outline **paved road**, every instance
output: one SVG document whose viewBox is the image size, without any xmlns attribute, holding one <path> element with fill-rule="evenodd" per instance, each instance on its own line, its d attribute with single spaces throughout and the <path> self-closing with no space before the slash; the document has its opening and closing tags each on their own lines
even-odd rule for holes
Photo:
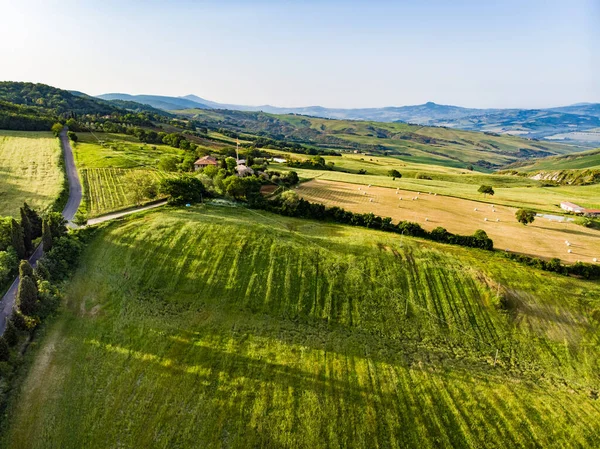
<svg viewBox="0 0 600 449">
<path fill-rule="evenodd" d="M 96 218 L 87 220 L 87 225 L 93 225 L 101 223 L 107 221 L 125 216 L 133 213 L 142 211 L 162 206 L 167 204 L 167 200 L 145 206 L 120 212 L 113 213 Z"/>
<path fill-rule="evenodd" d="M 65 163 L 65 170 L 68 178 L 69 190 L 69 197 L 66 205 L 63 211 L 63 216 L 69 222 L 68 226 L 75 227 L 72 221 L 78 208 L 82 198 L 82 189 L 74 161 L 73 153 L 68 138 L 66 128 L 60 133 L 63 151 L 63 155 Z M 19 278 L 18 276 L 0 302 L 0 335 L 3 334 L 6 325 L 6 321 L 11 315 L 15 301 L 19 283 Z M 43 254 L 43 248 L 41 243 L 36 249 L 33 255 L 28 259 L 33 267 Z"/>
</svg>

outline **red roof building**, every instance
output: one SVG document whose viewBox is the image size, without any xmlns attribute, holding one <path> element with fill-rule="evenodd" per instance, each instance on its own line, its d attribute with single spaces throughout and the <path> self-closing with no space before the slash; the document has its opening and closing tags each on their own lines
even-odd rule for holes
<svg viewBox="0 0 600 449">
<path fill-rule="evenodd" d="M 194 163 L 195 170 L 203 169 L 204 168 L 211 165 L 214 166 L 218 166 L 219 163 L 217 159 L 211 156 L 204 156 L 200 158 Z"/>
</svg>

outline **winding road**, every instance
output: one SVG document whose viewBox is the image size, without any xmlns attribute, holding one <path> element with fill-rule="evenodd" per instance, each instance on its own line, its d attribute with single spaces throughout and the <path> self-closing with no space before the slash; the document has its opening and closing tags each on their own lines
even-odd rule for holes
<svg viewBox="0 0 600 449">
<path fill-rule="evenodd" d="M 68 223 L 67 226 L 73 228 L 78 227 L 73 223 L 73 219 L 78 209 L 82 199 L 82 188 L 75 163 L 72 149 L 67 134 L 66 128 L 60 133 L 60 138 L 62 145 L 65 167 L 65 171 L 68 179 L 69 191 L 69 197 L 62 213 L 63 216 Z M 4 333 L 7 319 L 11 316 L 19 284 L 19 278 L 18 275 L 0 302 L 0 336 Z M 167 201 L 159 203 L 109 215 L 95 219 L 89 220 L 88 224 L 91 225 L 117 218 L 140 211 L 164 205 Z M 41 243 L 28 260 L 34 267 L 43 254 L 43 245 Z"/>
<path fill-rule="evenodd" d="M 60 138 L 62 146 L 65 165 L 65 171 L 68 179 L 69 191 L 69 195 L 68 200 L 62 213 L 64 217 L 68 222 L 68 227 L 75 227 L 72 221 L 78 208 L 82 198 L 82 189 L 76 168 L 73 154 L 67 134 L 66 127 L 60 134 Z M 19 284 L 19 279 L 18 275 L 9 289 L 3 297 L 0 303 L 0 336 L 4 332 L 7 319 L 11 316 Z M 43 245 L 40 244 L 28 260 L 32 266 L 35 266 L 43 254 Z"/>
</svg>

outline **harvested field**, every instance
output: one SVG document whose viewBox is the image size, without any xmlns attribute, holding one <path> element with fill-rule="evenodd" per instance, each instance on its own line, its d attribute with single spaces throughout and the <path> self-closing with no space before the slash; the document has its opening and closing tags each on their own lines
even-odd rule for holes
<svg viewBox="0 0 600 449">
<path fill-rule="evenodd" d="M 432 194 L 379 187 L 321 180 L 313 180 L 302 184 L 296 191 L 306 200 L 323 203 L 329 206 L 339 206 L 353 212 L 367 213 L 371 212 L 377 215 L 391 217 L 394 221 L 405 220 L 417 222 L 425 229 L 430 230 L 440 226 L 453 233 L 472 234 L 478 229 L 484 229 L 493 240 L 496 248 L 546 258 L 557 257 L 564 261 L 573 263 L 577 261 L 592 262 L 593 258 L 600 258 L 600 231 L 586 228 L 572 223 L 559 222 L 539 217 L 532 224 L 525 226 L 517 222 L 515 218 L 516 208 L 474 201 Z M 565 241 L 570 241 L 570 246 L 566 245 Z"/>
</svg>

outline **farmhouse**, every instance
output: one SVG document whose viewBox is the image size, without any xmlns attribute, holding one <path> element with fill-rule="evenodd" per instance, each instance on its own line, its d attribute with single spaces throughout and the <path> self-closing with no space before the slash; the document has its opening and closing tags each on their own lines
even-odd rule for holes
<svg viewBox="0 0 600 449">
<path fill-rule="evenodd" d="M 570 202 L 561 202 L 560 205 L 561 209 L 562 209 L 569 212 L 578 213 L 584 213 L 586 209 L 582 207 Z"/>
<path fill-rule="evenodd" d="M 217 166 L 218 166 L 218 160 L 215 158 L 211 156 L 204 156 L 195 161 L 194 164 L 195 170 L 203 169 L 204 168 L 210 165 Z"/>
</svg>

